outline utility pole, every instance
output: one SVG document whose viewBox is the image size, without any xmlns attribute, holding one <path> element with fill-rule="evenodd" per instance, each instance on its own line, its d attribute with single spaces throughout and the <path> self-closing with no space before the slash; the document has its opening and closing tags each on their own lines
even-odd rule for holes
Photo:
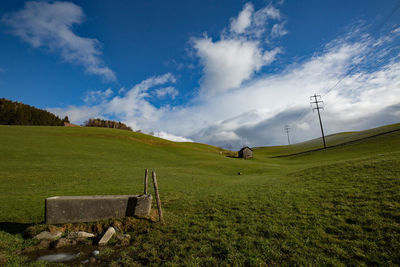
<svg viewBox="0 0 400 267">
<path fill-rule="evenodd" d="M 322 136 L 324 145 L 324 149 L 326 149 L 326 143 L 323 128 L 319 109 L 323 109 L 323 107 L 318 104 L 322 103 L 323 105 L 323 101 L 321 101 L 321 96 L 319 95 L 314 94 L 313 96 L 310 96 L 310 100 L 315 100 L 311 102 L 310 103 L 312 107 L 313 113 L 315 109 L 316 111 L 317 109 L 319 119 Z M 312 105 L 315 104 L 315 107 Z"/>
<path fill-rule="evenodd" d="M 284 131 L 287 133 L 288 143 L 290 146 L 290 142 L 289 133 L 290 127 L 287 125 L 284 126 Z"/>
</svg>

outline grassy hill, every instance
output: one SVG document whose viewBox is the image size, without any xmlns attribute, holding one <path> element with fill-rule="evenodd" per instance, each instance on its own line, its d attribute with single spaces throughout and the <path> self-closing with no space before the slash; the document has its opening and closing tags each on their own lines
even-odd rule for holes
<svg viewBox="0 0 400 267">
<path fill-rule="evenodd" d="M 227 152 L 211 146 L 193 143 L 175 143 L 143 134 L 111 129 L 74 127 L 40 127 L 0 126 L 0 250 L 9 260 L 9 264 L 19 265 L 24 259 L 16 252 L 29 244 L 18 231 L 10 231 L 12 225 L 43 222 L 44 198 L 57 195 L 126 194 L 141 193 L 145 167 L 156 170 L 167 223 L 165 227 L 145 222 L 147 231 L 140 227 L 131 234 L 135 237 L 130 247 L 113 253 L 126 259 L 128 265 L 137 264 L 224 265 L 399 265 L 400 261 L 400 133 L 400 123 L 361 132 L 332 135 L 327 138 L 328 149 L 281 157 L 275 157 L 313 150 L 320 146 L 320 139 L 289 146 L 258 148 L 254 150 L 255 159 L 245 160 L 226 157 Z"/>
<path fill-rule="evenodd" d="M 344 132 L 325 136 L 327 147 L 330 148 L 338 146 L 350 144 L 350 143 L 363 141 L 366 139 L 398 131 L 400 131 L 400 124 L 398 123 L 375 128 L 362 131 L 354 132 Z M 279 157 L 286 156 L 323 149 L 323 142 L 322 138 L 317 138 L 312 140 L 290 145 L 281 146 L 265 147 L 256 147 L 258 154 L 267 155 L 271 157 Z"/>
</svg>

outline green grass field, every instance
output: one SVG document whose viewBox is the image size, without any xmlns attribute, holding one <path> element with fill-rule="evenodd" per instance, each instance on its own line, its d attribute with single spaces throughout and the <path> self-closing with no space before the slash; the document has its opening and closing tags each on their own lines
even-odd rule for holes
<svg viewBox="0 0 400 267">
<path fill-rule="evenodd" d="M 320 139 L 289 146 L 267 147 L 254 149 L 254 158 L 249 161 L 225 156 L 228 152 L 211 146 L 192 143 L 176 143 L 133 132 L 101 128 L 0 126 L 0 256 L 8 260 L 6 265 L 17 266 L 29 264 L 18 252 L 33 242 L 22 238 L 21 230 L 25 225 L 44 222 L 44 199 L 51 196 L 62 195 L 128 194 L 142 193 L 144 168 L 156 171 L 167 224 L 163 226 L 145 221 L 131 232 L 133 239 L 129 248 L 113 251 L 126 266 L 139 265 L 188 265 L 192 266 L 239 265 L 257 266 L 268 265 L 400 265 L 400 130 L 400 123 L 365 131 L 332 135 L 327 138 L 329 149 L 282 157 L 277 157 L 316 149 L 322 144 Z M 36 266 L 44 263 L 29 263 Z"/>
</svg>

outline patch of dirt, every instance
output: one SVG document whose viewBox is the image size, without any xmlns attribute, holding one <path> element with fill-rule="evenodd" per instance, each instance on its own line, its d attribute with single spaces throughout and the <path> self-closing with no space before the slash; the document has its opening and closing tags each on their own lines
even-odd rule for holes
<svg viewBox="0 0 400 267">
<path fill-rule="evenodd" d="M 7 260 L 6 257 L 2 254 L 0 252 L 0 266 L 6 265 L 5 264 Z"/>
<path fill-rule="evenodd" d="M 64 122 L 64 126 L 67 127 L 82 127 L 80 126 L 75 124 Z"/>
</svg>

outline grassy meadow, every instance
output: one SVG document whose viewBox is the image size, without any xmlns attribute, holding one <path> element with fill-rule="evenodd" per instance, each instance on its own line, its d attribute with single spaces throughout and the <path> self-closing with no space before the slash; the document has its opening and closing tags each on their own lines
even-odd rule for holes
<svg viewBox="0 0 400 267">
<path fill-rule="evenodd" d="M 345 266 L 376 265 L 387 266 L 400 264 L 400 123 L 365 131 L 332 135 L 327 138 L 328 149 L 308 152 L 321 146 L 321 139 L 288 146 L 254 148 L 254 158 L 247 160 L 228 157 L 229 151 L 206 145 L 193 143 L 175 143 L 139 133 L 104 128 L 24 126 L 0 126 L 0 254 L 8 266 L 32 265 L 43 266 L 44 262 L 30 262 L 18 252 L 34 242 L 23 238 L 22 231 L 25 226 L 44 222 L 44 198 L 58 195 L 138 194 L 143 192 L 144 168 L 156 171 L 166 224 L 164 226 L 144 220 L 130 233 L 133 237 L 130 246 L 120 250 L 109 248 L 109 265 L 117 262 L 123 266 L 148 265 L 223 266 L 306 265 L 330 265 Z"/>
</svg>

